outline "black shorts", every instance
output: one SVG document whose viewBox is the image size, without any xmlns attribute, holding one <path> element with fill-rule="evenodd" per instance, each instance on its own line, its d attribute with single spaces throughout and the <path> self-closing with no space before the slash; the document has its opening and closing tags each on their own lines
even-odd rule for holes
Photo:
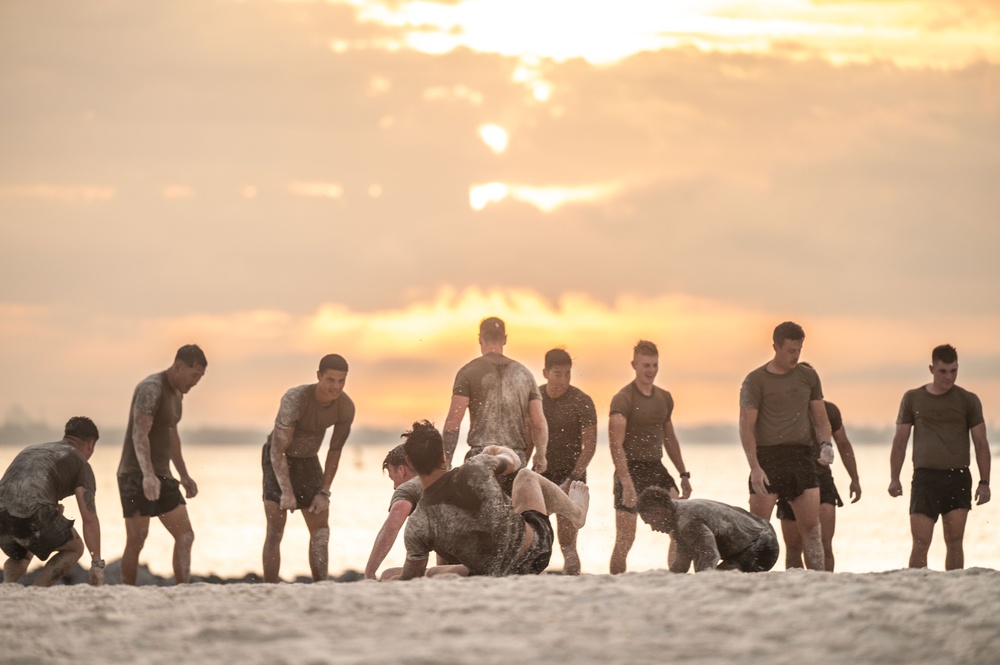
<svg viewBox="0 0 1000 665">
<path fill-rule="evenodd" d="M 286 456 L 290 479 L 296 500 L 296 504 L 299 509 L 308 509 L 323 486 L 323 470 L 317 455 L 306 458 L 294 458 Z M 276 477 L 271 461 L 271 445 L 268 443 L 263 446 L 261 459 L 263 474 L 263 500 L 280 504 L 281 498 L 281 489 Z"/>
<path fill-rule="evenodd" d="M 56 506 L 47 505 L 41 507 L 30 517 L 23 518 L 12 516 L 0 509 L 0 549 L 11 559 L 17 561 L 24 560 L 30 553 L 44 561 L 58 548 L 74 539 L 73 522 L 62 515 Z"/>
<path fill-rule="evenodd" d="M 797 498 L 805 491 L 819 486 L 815 451 L 812 445 L 775 445 L 757 447 L 757 458 L 768 479 L 767 488 L 771 494 L 776 494 L 778 498 L 790 502 Z M 755 494 L 750 480 L 748 480 L 749 494 Z"/>
<path fill-rule="evenodd" d="M 911 488 L 910 514 L 923 514 L 937 521 L 938 516 L 956 509 L 972 509 L 972 477 L 968 468 L 941 470 L 918 468 L 914 470 Z"/>
<path fill-rule="evenodd" d="M 677 485 L 672 477 L 660 461 L 628 461 L 628 467 L 629 473 L 637 495 L 641 494 L 644 489 L 654 486 L 661 487 L 667 490 L 677 489 Z M 623 487 L 616 473 L 613 481 L 614 503 L 614 509 L 632 513 L 636 512 L 635 507 L 625 507 L 623 503 Z"/>
<path fill-rule="evenodd" d="M 186 503 L 180 489 L 179 481 L 171 477 L 159 475 L 155 476 L 160 480 L 160 491 L 159 498 L 155 501 L 151 501 L 146 498 L 143 491 L 143 473 L 129 473 L 118 476 L 119 491 L 123 510 L 123 517 L 130 518 L 137 514 L 148 517 L 163 515 Z"/>
<path fill-rule="evenodd" d="M 737 564 L 741 572 L 765 572 L 771 570 L 777 561 L 779 556 L 780 547 L 774 530 L 768 524 L 768 529 L 764 531 L 746 548 L 736 555 L 728 557 L 721 564 Z"/>
<path fill-rule="evenodd" d="M 562 469 L 560 470 L 551 471 L 547 470 L 543 473 L 541 475 L 557 485 L 561 485 L 569 479 L 572 469 Z M 586 481 L 586 471 L 579 480 L 585 483 Z"/>
<path fill-rule="evenodd" d="M 526 523 L 526 528 L 531 527 L 534 532 L 533 540 L 527 551 L 522 556 L 512 567 L 509 574 L 516 575 L 538 575 L 545 571 L 549 564 L 554 540 L 554 533 L 549 516 L 534 510 L 527 510 L 519 514 Z"/>
<path fill-rule="evenodd" d="M 828 466 L 817 465 L 818 471 L 818 478 L 820 493 L 820 503 L 832 505 L 836 507 L 843 507 L 844 504 L 835 485 L 832 472 Z M 779 520 L 784 520 L 795 521 L 796 518 L 789 502 L 779 498 L 776 514 Z"/>
</svg>

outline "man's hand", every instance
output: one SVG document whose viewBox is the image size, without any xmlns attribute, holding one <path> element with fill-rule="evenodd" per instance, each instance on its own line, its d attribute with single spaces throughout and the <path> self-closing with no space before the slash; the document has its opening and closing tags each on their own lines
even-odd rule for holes
<svg viewBox="0 0 1000 665">
<path fill-rule="evenodd" d="M 888 490 L 889 495 L 893 497 L 897 497 L 902 496 L 903 492 L 901 482 L 898 480 L 892 480 L 889 485 Z"/>
<path fill-rule="evenodd" d="M 330 498 L 321 493 L 317 493 L 314 497 L 309 508 L 309 512 L 315 514 L 319 514 L 329 509 L 330 502 Z"/>
<path fill-rule="evenodd" d="M 189 476 L 181 476 L 180 482 L 184 489 L 186 498 L 194 498 L 198 492 L 198 488 L 196 482 Z"/>
<path fill-rule="evenodd" d="M 762 496 L 770 493 L 767 487 L 768 483 L 768 479 L 765 472 L 760 466 L 755 469 L 751 469 L 750 480 L 754 493 Z"/>
<path fill-rule="evenodd" d="M 533 465 L 532 470 L 537 473 L 541 474 L 545 472 L 547 468 L 547 461 L 545 455 L 540 455 L 536 453 L 533 460 Z"/>
<path fill-rule="evenodd" d="M 143 475 L 143 493 L 146 499 L 153 501 L 157 501 L 160 494 L 161 484 L 159 479 L 154 475 Z"/>
<path fill-rule="evenodd" d="M 820 446 L 820 454 L 818 460 L 819 464 L 826 466 L 832 465 L 835 457 L 832 443 L 828 441 L 822 443 Z"/>
<path fill-rule="evenodd" d="M 294 492 L 288 492 L 282 491 L 279 507 L 282 510 L 295 511 L 297 507 L 297 501 Z"/>
<path fill-rule="evenodd" d="M 850 485 L 850 489 L 851 503 L 856 503 L 861 497 L 861 488 L 859 480 L 854 479 Z"/>
<path fill-rule="evenodd" d="M 637 502 L 637 495 L 634 484 L 632 482 L 630 478 L 626 481 L 622 481 L 622 486 L 623 490 L 622 495 L 622 503 L 627 508 L 634 508 Z"/>
<path fill-rule="evenodd" d="M 975 497 L 977 501 L 977 505 L 981 505 L 989 502 L 991 495 L 989 485 L 985 484 L 979 484 L 975 493 Z"/>
<path fill-rule="evenodd" d="M 88 583 L 92 586 L 102 586 L 104 583 L 104 568 L 93 566 L 89 569 L 88 576 Z"/>
<path fill-rule="evenodd" d="M 681 499 L 686 499 L 690 497 L 692 493 L 692 489 L 691 484 L 689 479 L 685 477 L 681 477 Z"/>
</svg>

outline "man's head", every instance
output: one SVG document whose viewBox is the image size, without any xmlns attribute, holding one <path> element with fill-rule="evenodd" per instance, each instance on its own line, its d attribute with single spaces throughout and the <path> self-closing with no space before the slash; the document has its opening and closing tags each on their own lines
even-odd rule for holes
<svg viewBox="0 0 1000 665">
<path fill-rule="evenodd" d="M 774 329 L 772 337 L 773 341 L 773 348 L 775 353 L 774 362 L 781 368 L 787 371 L 794 369 L 798 363 L 805 336 L 804 329 L 799 325 L 789 320 L 780 324 Z"/>
<path fill-rule="evenodd" d="M 347 361 L 341 356 L 337 354 L 328 354 L 321 359 L 317 373 L 318 384 L 316 397 L 322 402 L 331 402 L 340 397 L 345 387 L 348 370 Z"/>
<path fill-rule="evenodd" d="M 636 505 L 636 510 L 643 520 L 655 531 L 669 533 L 676 527 L 676 511 L 669 492 L 661 487 L 653 486 L 647 488 L 639 495 Z"/>
<path fill-rule="evenodd" d="M 934 348 L 932 352 L 932 363 L 929 368 L 933 377 L 933 385 L 936 391 L 941 393 L 946 392 L 953 387 L 957 378 L 958 364 L 957 350 L 948 343 Z"/>
<path fill-rule="evenodd" d="M 503 346 L 506 342 L 506 334 L 504 321 L 497 317 L 489 317 L 481 320 L 479 331 L 479 341 L 482 346 Z"/>
<path fill-rule="evenodd" d="M 655 378 L 658 372 L 658 349 L 654 343 L 646 340 L 640 340 L 635 346 L 633 350 L 633 359 L 631 363 L 636 375 L 636 383 L 647 386 L 652 385 Z"/>
<path fill-rule="evenodd" d="M 205 354 L 199 346 L 194 344 L 190 344 L 180 347 L 175 355 L 174 362 L 169 371 L 169 378 L 171 385 L 183 394 L 188 393 L 203 377 L 207 368 L 207 360 Z"/>
<path fill-rule="evenodd" d="M 66 424 L 64 430 L 64 437 L 69 438 L 74 442 L 88 460 L 92 454 L 99 436 L 99 432 L 95 424 L 89 417 L 77 416 L 69 419 Z"/>
<path fill-rule="evenodd" d="M 423 420 L 413 423 L 411 430 L 403 434 L 404 441 L 403 445 L 407 461 L 410 465 L 419 475 L 424 476 L 432 474 L 435 470 L 445 468 L 446 464 L 442 435 L 429 421 Z"/>
<path fill-rule="evenodd" d="M 381 469 L 388 472 L 388 475 L 393 482 L 394 489 L 415 475 L 415 471 L 407 462 L 404 448 L 404 444 L 399 444 L 387 453 Z"/>
<path fill-rule="evenodd" d="M 567 391 L 570 385 L 571 377 L 572 359 L 566 350 L 561 348 L 555 348 L 548 351 L 545 355 L 545 361 L 543 375 L 547 382 L 549 395 L 553 397 L 559 397 Z"/>
</svg>

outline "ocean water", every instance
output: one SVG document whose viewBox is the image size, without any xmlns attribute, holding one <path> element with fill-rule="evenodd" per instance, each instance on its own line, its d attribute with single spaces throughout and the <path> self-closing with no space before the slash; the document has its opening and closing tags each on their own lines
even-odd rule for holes
<svg viewBox="0 0 1000 665">
<path fill-rule="evenodd" d="M 199 495 L 187 502 L 196 537 L 192 559 L 192 573 L 239 577 L 249 572 L 260 573 L 265 524 L 261 494 L 260 445 L 186 445 L 185 460 L 199 487 Z M 887 495 L 889 442 L 885 446 L 855 445 L 863 493 L 861 500 L 838 510 L 834 545 L 838 572 L 868 572 L 900 569 L 907 565 L 910 542 L 908 521 L 909 461 L 904 467 L 904 497 L 893 499 Z M 363 445 L 349 440 L 332 487 L 330 573 L 364 569 L 373 541 L 387 514 L 393 483 L 381 472 L 381 462 L 394 441 L 381 445 Z M 681 444 L 686 464 L 691 473 L 694 495 L 746 507 L 748 466 L 738 441 L 730 444 Z M 606 573 L 614 538 L 614 512 L 612 502 L 612 462 L 607 447 L 600 445 L 588 472 L 592 506 L 586 527 L 579 533 L 578 544 L 584 573 Z M 115 474 L 120 453 L 119 444 L 101 441 L 91 461 L 98 481 L 97 505 L 102 527 L 102 550 L 106 561 L 120 558 L 125 538 Z M 1000 568 L 999 499 L 971 511 L 965 538 L 966 567 Z M 300 514 L 291 514 L 282 546 L 282 578 L 308 575 L 308 534 Z M 628 563 L 630 572 L 665 568 L 668 539 L 640 522 Z M 141 560 L 156 574 L 170 577 L 172 539 L 154 519 Z M 929 556 L 929 567 L 940 570 L 944 568 L 944 547 L 938 526 Z M 401 565 L 405 554 L 401 534 L 382 567 Z M 848 478 L 838 461 L 833 472 L 842 497 L 847 501 Z M 5 468 L 18 449 L 0 446 L 0 468 Z M 563 558 L 556 547 L 549 570 L 561 570 Z M 78 516 L 76 501 L 72 498 L 65 502 L 67 517 Z M 462 442 L 456 455 L 464 455 L 467 448 Z M 994 442 L 994 467 L 998 466 L 997 448 Z M 783 557 L 775 568 L 783 568 Z"/>
</svg>

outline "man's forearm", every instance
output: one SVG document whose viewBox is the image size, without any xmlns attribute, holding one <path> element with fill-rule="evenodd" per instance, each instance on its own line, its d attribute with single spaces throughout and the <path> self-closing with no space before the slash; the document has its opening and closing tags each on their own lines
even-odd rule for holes
<svg viewBox="0 0 1000 665">
<path fill-rule="evenodd" d="M 101 560 L 101 535 L 99 519 L 95 514 L 91 517 L 82 517 L 83 524 L 82 528 L 84 541 L 88 551 L 89 551 L 93 560 Z"/>
<path fill-rule="evenodd" d="M 460 432 L 459 428 L 454 430 L 445 430 L 442 435 L 445 454 L 449 465 L 450 466 L 459 441 Z"/>
</svg>

